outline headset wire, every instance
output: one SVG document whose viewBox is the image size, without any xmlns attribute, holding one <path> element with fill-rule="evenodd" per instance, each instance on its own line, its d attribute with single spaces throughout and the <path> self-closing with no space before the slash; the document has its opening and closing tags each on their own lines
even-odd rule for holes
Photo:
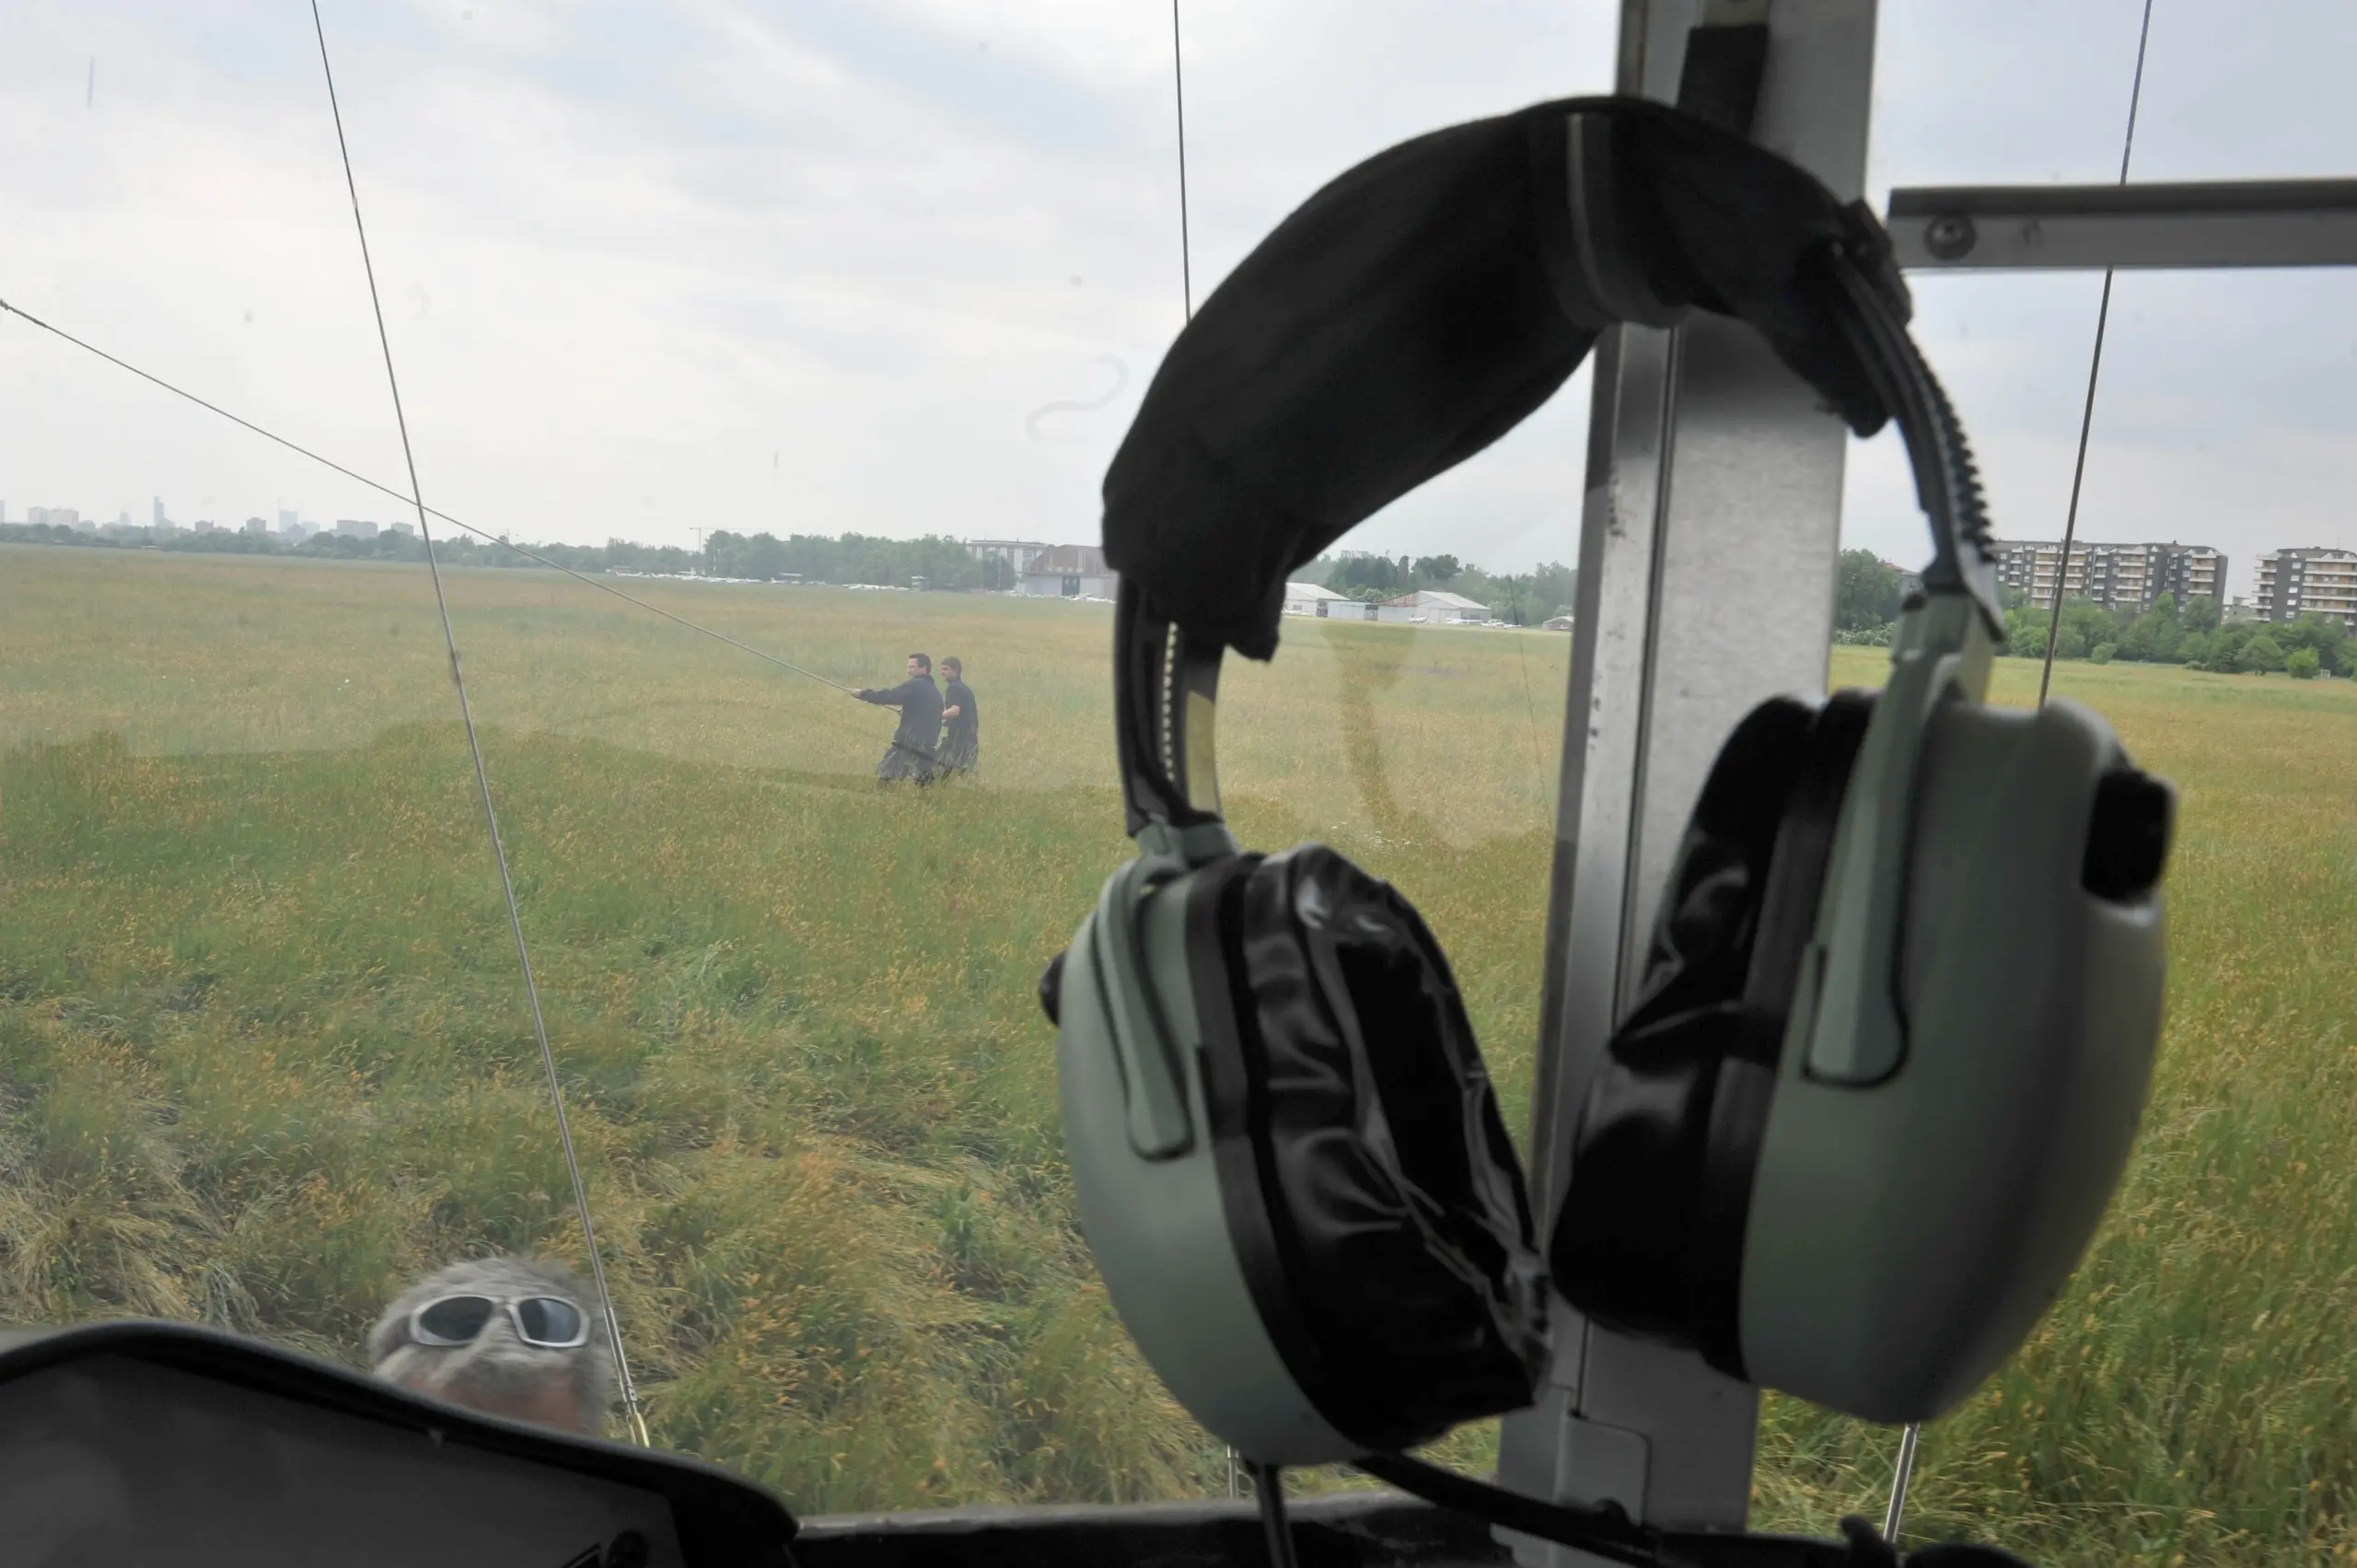
<svg viewBox="0 0 2357 1568">
<path fill-rule="evenodd" d="M 598 1293 L 631 1431 L 640 1446 L 651 1446 L 626 1357 L 619 1323 L 595 1233 L 590 1206 L 565 1111 L 563 1097 L 521 923 L 519 905 L 502 842 L 483 755 L 466 691 L 455 634 L 428 523 L 371 260 L 318 1 L 311 0 L 317 39 L 394 410 L 446 644 L 449 665 L 512 931 L 539 1051 L 543 1063 L 594 1281 Z"/>
<path fill-rule="evenodd" d="M 1297 1559 L 1287 1514 L 1282 1468 L 1253 1462 L 1248 1467 L 1267 1548 L 1270 1568 L 1297 1568 Z"/>
</svg>

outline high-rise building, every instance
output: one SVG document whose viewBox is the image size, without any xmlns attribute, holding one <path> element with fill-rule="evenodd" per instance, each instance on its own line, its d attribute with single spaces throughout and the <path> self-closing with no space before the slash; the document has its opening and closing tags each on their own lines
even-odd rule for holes
<svg viewBox="0 0 2357 1568">
<path fill-rule="evenodd" d="M 210 519 L 200 518 L 193 523 L 193 531 L 200 534 L 208 534 L 215 531 L 215 524 Z"/>
<path fill-rule="evenodd" d="M 2357 627 L 2357 552 L 2329 547 L 2277 550 L 2260 556 L 2255 610 L 2257 619 L 2266 621 L 2291 621 L 2309 612 Z"/>
<path fill-rule="evenodd" d="M 263 536 L 269 532 L 269 526 L 266 519 L 261 517 L 252 517 L 245 520 L 241 531 L 246 535 Z"/>
<path fill-rule="evenodd" d="M 2167 591 L 2173 596 L 2181 610 L 2193 597 L 2206 597 L 2222 605 L 2225 602 L 2227 557 L 2213 548 L 2203 546 L 2171 546 L 2163 560 L 2156 591 Z"/>
<path fill-rule="evenodd" d="M 294 535 L 297 531 L 299 521 L 296 512 L 291 509 L 280 508 L 278 512 L 278 531 L 284 534 Z"/>
<path fill-rule="evenodd" d="M 386 525 L 387 530 L 406 539 L 416 537 L 415 525 L 407 522 L 396 521 Z"/>
<path fill-rule="evenodd" d="M 2212 547 L 2163 543 L 2120 543 L 2073 542 L 2066 561 L 2061 541 L 1991 541 L 1998 556 L 2000 582 L 2024 592 L 2035 607 L 2051 609 L 2058 587 L 2065 598 L 2086 598 L 2114 612 L 2139 613 L 2167 593 L 2181 610 L 2194 595 L 2222 598 L 2228 558 Z"/>
<path fill-rule="evenodd" d="M 168 527 L 168 520 L 166 516 L 165 505 L 160 496 L 153 497 L 152 515 L 152 525 L 157 528 Z"/>
<path fill-rule="evenodd" d="M 379 531 L 378 525 L 373 521 L 355 519 L 338 519 L 334 525 L 334 532 L 339 536 L 364 539 L 375 538 Z"/>
</svg>

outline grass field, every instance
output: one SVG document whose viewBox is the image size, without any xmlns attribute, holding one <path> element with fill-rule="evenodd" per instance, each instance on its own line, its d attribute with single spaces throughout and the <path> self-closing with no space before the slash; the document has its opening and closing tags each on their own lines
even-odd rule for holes
<svg viewBox="0 0 2357 1568">
<path fill-rule="evenodd" d="M 889 716 L 561 578 L 507 572 L 452 575 L 454 615 L 627 1341 L 657 1436 L 769 1482 L 805 1513 L 950 1502 L 1177 1496 L 1224 1486 L 1218 1454 L 1165 1398 L 1121 1336 L 1074 1235 L 1055 1120 L 1051 1041 L 1032 982 L 1124 849 L 1111 779 L 1104 607 L 935 596 L 633 583 L 632 590 L 850 685 L 888 681 L 910 647 L 963 655 L 985 713 L 981 777 L 919 798 L 872 787 Z M 413 1273 L 472 1249 L 580 1247 L 425 581 L 412 569 L 12 547 L 0 554 L 0 1318 L 56 1321 L 131 1311 L 205 1319 L 351 1359 L 374 1312 Z M 2319 682 L 2065 665 L 2057 689 L 2098 707 L 2186 796 L 2171 901 L 2176 970 L 2159 1086 L 2129 1183 L 2067 1298 L 2032 1344 L 1969 1405 L 1928 1431 L 1910 1529 L 1994 1536 L 2048 1563 L 2357 1561 L 2357 1110 L 2349 1020 L 2357 1013 L 2357 691 Z M 1232 674 L 1220 741 L 1233 816 L 1249 842 L 1331 842 L 1402 886 L 1449 947 L 1518 1132 L 1526 1123 L 1567 637 L 1290 622 L 1279 660 Z M 1755 1511 L 1761 1524 L 1824 1529 L 1887 1486 L 1892 1435 L 1771 1400 Z M 1880 655 L 1840 650 L 1837 680 L 1873 682 Z M 2035 668 L 2004 661 L 2000 695 L 2028 701 Z M 1489 1434 L 1471 1431 L 1450 1456 L 1478 1465 Z"/>
</svg>

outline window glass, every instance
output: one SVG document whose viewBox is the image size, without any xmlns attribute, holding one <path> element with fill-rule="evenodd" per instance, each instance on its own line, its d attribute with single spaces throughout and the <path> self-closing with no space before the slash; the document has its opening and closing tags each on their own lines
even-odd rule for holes
<svg viewBox="0 0 2357 1568">
<path fill-rule="evenodd" d="M 2168 899 L 2171 982 L 2156 1079 L 2126 1180 L 2084 1263 L 2028 1345 L 1960 1410 L 1926 1428 L 1909 1505 L 1910 1539 L 1977 1535 L 2033 1557 L 2282 1562 L 2341 1549 L 2353 1446 L 2348 1411 L 2316 1369 L 2343 1364 L 2351 1263 L 2337 1174 L 2357 1139 L 2357 1104 L 2342 1090 L 2340 1020 L 2357 1005 L 2340 950 L 2357 906 L 2349 749 L 2357 734 L 2345 583 L 2357 552 L 2347 509 L 2350 332 L 2357 278 L 2324 272 L 2119 274 L 2114 281 L 2070 558 L 2062 554 L 2102 276 L 1916 276 L 1917 332 L 1973 436 L 2008 565 L 2011 642 L 1991 679 L 1995 701 L 2035 705 L 2061 578 L 2051 694 L 2100 712 L 2137 759 L 2180 790 Z M 1881 24 L 1875 186 L 2116 179 L 2140 6 L 2131 4 L 1970 19 L 1887 6 Z M 2316 33 L 2347 18 L 2289 4 L 2212 12 L 2156 6 L 2132 170 L 2139 180 L 2347 175 L 2340 99 L 2300 93 Z M 1896 442 L 1852 447 L 1834 684 L 1881 684 L 1890 595 L 1928 553 Z M 1758 1518 L 1817 1529 L 1887 1493 L 1898 1436 L 1771 1398 L 1762 1434 Z"/>
<path fill-rule="evenodd" d="M 1185 311 L 1325 179 L 1411 134 L 1609 83 L 1608 6 L 1186 7 L 1190 257 L 1183 270 L 1169 17 L 1149 7 L 500 6 L 322 8 L 407 426 L 535 990 L 527 993 L 424 553 L 314 39 L 296 14 L 197 17 L 136 6 L 6 23 L 13 305 L 351 470 L 329 470 L 17 319 L 0 319 L 0 1161 L 6 1162 L 0 1318 L 44 1323 L 142 1313 L 206 1322 L 367 1367 L 379 1318 L 502 1334 L 552 1319 L 529 1281 L 437 1272 L 510 1253 L 560 1263 L 593 1318 L 597 1295 L 540 1049 L 545 1028 L 633 1386 L 652 1438 L 770 1483 L 799 1511 L 1224 1494 L 1225 1458 L 1165 1396 L 1120 1330 L 1074 1225 L 1037 978 L 1125 854 L 1109 746 L 1109 583 L 1096 554 L 1098 480 Z M 1230 668 L 1222 750 L 1238 830 L 1256 846 L 1323 840 L 1399 883 L 1447 945 L 1518 1137 L 1527 1124 L 1567 634 L 1585 408 L 1576 386 L 1500 446 L 1344 540 L 1271 665 Z M 854 697 L 901 684 L 911 652 L 960 659 L 980 726 L 973 771 L 923 790 L 878 782 L 901 714 Z M 417 1343 L 402 1375 L 455 1379 L 462 1346 Z M 1447 1452 L 1486 1463 L 1486 1428 Z"/>
</svg>

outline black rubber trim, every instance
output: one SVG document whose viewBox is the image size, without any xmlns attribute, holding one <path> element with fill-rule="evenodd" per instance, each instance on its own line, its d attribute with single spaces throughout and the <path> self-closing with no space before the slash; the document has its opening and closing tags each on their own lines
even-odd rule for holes
<svg viewBox="0 0 2357 1568">
<path fill-rule="evenodd" d="M 1738 1381 L 1750 1381 L 1741 1345 L 1741 1282 L 1749 1212 L 1759 1149 L 1777 1083 L 1777 1067 L 1732 1057 L 1721 1061 L 1714 1081 L 1682 1272 L 1687 1287 L 1686 1322 L 1697 1350 L 1710 1365 Z"/>
<path fill-rule="evenodd" d="M 807 1520 L 795 1549 L 802 1568 L 1236 1568 L 1267 1562 L 1263 1531 L 1254 1502 L 1224 1500 L 1177 1503 L 944 1509 L 896 1514 L 819 1517 Z M 1505 1568 L 1515 1560 L 1484 1521 L 1385 1489 L 1288 1499 L 1287 1514 L 1298 1561 L 1306 1568 Z"/>
<path fill-rule="evenodd" d="M 786 1508 L 756 1484 L 698 1459 L 569 1434 L 457 1409 L 323 1360 L 195 1326 L 145 1320 L 121 1320 L 23 1334 L 0 1332 L 0 1384 L 53 1367 L 112 1358 L 166 1367 L 213 1381 L 415 1434 L 438 1446 L 452 1445 L 639 1489 L 668 1501 L 684 1559 L 691 1568 L 792 1567 L 797 1525 Z"/>
<path fill-rule="evenodd" d="M 1831 695 L 1812 718 L 1800 766 L 1789 788 L 1769 865 L 1747 975 L 1736 1051 L 1720 1064 L 1710 1111 L 1685 1269 L 1689 1289 L 1688 1320 L 1698 1348 L 1712 1366 L 1748 1382 L 1740 1339 L 1741 1280 L 1752 1192 L 1781 1062 L 1783 1040 L 1815 932 L 1829 865 L 1849 786 L 1875 704 L 1874 693 L 1847 690 Z"/>
<path fill-rule="evenodd" d="M 1780 1020 L 1788 1017 L 1797 993 L 1801 967 L 1813 939 L 1827 872 L 1849 785 L 1875 705 L 1875 692 L 1851 690 L 1830 695 L 1812 721 L 1805 761 L 1794 782 L 1775 842 L 1746 987 L 1746 1004 Z"/>
<path fill-rule="evenodd" d="M 1265 1059 L 1260 1045 L 1236 917 L 1244 882 L 1266 856 L 1244 853 L 1199 873 L 1189 886 L 1185 924 L 1189 974 L 1202 1040 L 1200 1056 L 1212 1148 L 1230 1242 L 1262 1326 L 1302 1396 L 1332 1426 L 1335 1376 L 1291 1290 L 1282 1251 L 1285 1241 L 1269 1195 L 1280 1190 L 1266 1164 Z"/>
</svg>

